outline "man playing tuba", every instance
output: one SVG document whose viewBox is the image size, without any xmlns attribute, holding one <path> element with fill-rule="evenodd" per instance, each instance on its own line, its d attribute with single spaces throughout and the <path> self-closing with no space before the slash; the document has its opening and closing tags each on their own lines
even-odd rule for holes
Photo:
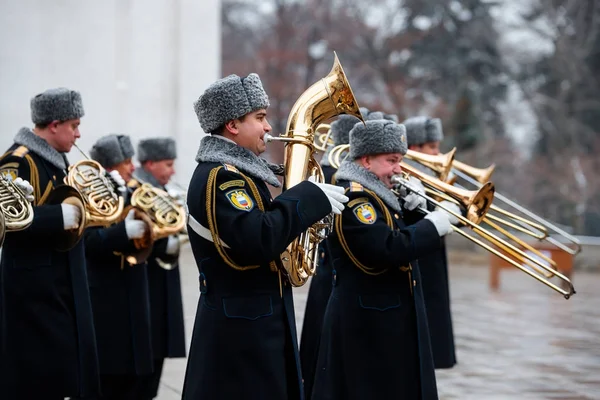
<svg viewBox="0 0 600 400">
<path fill-rule="evenodd" d="M 280 255 L 300 234 L 332 212 L 340 213 L 346 200 L 340 189 L 328 184 L 301 182 L 273 199 L 267 185 L 281 186 L 269 163 L 258 156 L 266 150 L 264 136 L 272 130 L 267 118 L 269 100 L 258 75 L 254 73 L 242 78 L 234 74 L 221 79 L 209 87 L 194 105 L 202 129 L 210 135 L 202 139 L 196 159 L 198 165 L 189 184 L 187 204 L 189 208 L 188 233 L 198 269 L 201 296 L 199 300 L 182 398 L 188 400 L 209 398 L 295 400 L 303 399 L 291 284 L 283 273 Z"/>
<path fill-rule="evenodd" d="M 79 227 L 82 217 L 79 208 L 69 204 L 47 205 L 46 201 L 56 187 L 62 184 L 67 172 L 68 162 L 65 155 L 80 136 L 79 125 L 84 112 L 81 96 L 78 92 L 64 88 L 46 90 L 31 100 L 31 115 L 35 128 L 21 128 L 15 137 L 14 143 L 0 160 L 0 173 L 28 180 L 32 184 L 35 199 L 33 221 L 27 229 L 7 234 L 1 260 L 0 286 L 4 296 L 0 298 L 2 314 L 0 319 L 1 355 L 0 391 L 3 399 L 61 399 L 72 396 L 88 397 L 98 394 L 99 387 L 96 346 L 84 254 L 84 245 L 82 241 L 66 252 L 57 252 L 55 240 L 68 230 Z"/>
</svg>

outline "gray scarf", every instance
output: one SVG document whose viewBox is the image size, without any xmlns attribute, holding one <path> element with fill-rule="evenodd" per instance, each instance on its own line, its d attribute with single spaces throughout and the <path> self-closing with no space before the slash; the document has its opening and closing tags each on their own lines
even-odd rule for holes
<svg viewBox="0 0 600 400">
<path fill-rule="evenodd" d="M 65 171 L 69 163 L 64 153 L 61 153 L 48 144 L 48 142 L 36 134 L 29 128 L 24 127 L 19 130 L 14 139 L 15 143 L 24 146 L 54 166 Z"/>
<path fill-rule="evenodd" d="M 250 151 L 230 141 L 215 137 L 207 136 L 202 139 L 196 158 L 196 162 L 216 162 L 230 164 L 251 176 L 266 182 L 275 187 L 280 187 L 281 185 L 277 178 L 275 173 L 281 172 L 282 169 L 280 165 L 272 164 L 256 155 Z"/>
<path fill-rule="evenodd" d="M 336 174 L 336 180 L 338 181 L 343 180 L 356 182 L 368 189 L 372 191 L 383 200 L 384 203 L 397 212 L 401 212 L 401 207 L 398 198 L 387 186 L 378 179 L 376 175 L 359 165 L 353 161 L 344 161 L 341 165 Z"/>
</svg>

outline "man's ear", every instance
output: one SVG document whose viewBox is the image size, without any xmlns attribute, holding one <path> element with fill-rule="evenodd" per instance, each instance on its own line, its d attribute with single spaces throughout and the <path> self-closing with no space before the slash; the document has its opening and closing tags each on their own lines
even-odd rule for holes
<svg viewBox="0 0 600 400">
<path fill-rule="evenodd" d="M 239 131 L 238 130 L 238 120 L 234 120 L 236 119 L 232 120 L 231 120 L 225 123 L 225 130 L 230 133 L 234 135 L 237 135 Z"/>
<path fill-rule="evenodd" d="M 61 121 L 55 120 L 48 124 L 48 126 L 49 130 L 53 133 L 56 133 L 57 128 Z"/>
<path fill-rule="evenodd" d="M 360 163 L 364 168 L 369 169 L 371 163 L 369 162 L 371 161 L 369 156 L 367 155 L 363 155 L 365 156 L 360 157 Z"/>
</svg>

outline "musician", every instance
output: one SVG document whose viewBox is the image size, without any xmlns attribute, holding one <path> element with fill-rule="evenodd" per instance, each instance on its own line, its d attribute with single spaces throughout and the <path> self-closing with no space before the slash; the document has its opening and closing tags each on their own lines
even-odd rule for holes
<svg viewBox="0 0 600 400">
<path fill-rule="evenodd" d="M 369 120 L 355 125 L 350 132 L 350 151 L 348 160 L 342 163 L 336 174 L 336 183 L 344 188 L 349 199 L 348 206 L 340 216 L 336 216 L 334 232 L 328 238 L 329 255 L 333 261 L 333 287 L 324 319 L 312 399 L 438 399 L 422 291 L 419 264 L 414 260 L 441 247 L 440 237 L 452 232 L 447 215 L 440 211 L 433 212 L 416 224 L 407 227 L 403 220 L 403 212 L 398 199 L 390 189 L 392 176 L 401 173 L 400 162 L 407 149 L 404 126 L 389 120 Z"/>
<path fill-rule="evenodd" d="M 159 384 L 165 358 L 178 358 L 186 356 L 182 298 L 179 265 L 180 244 L 177 234 L 155 241 L 147 266 L 150 300 L 151 332 L 154 363 L 154 373 L 143 381 L 142 399 L 151 399 L 157 396 Z M 164 190 L 170 179 L 175 174 L 174 164 L 176 157 L 176 145 L 174 139 L 167 137 L 157 137 L 143 140 L 138 143 L 137 156 L 141 166 L 133 172 L 134 180 L 128 185 L 133 189 L 144 183 L 148 183 L 160 189 Z"/>
<path fill-rule="evenodd" d="M 79 125 L 84 112 L 80 93 L 66 88 L 49 89 L 30 100 L 33 129 L 25 127 L 19 130 L 12 145 L 0 160 L 0 173 L 24 179 L 32 184 L 34 198 L 34 220 L 26 230 L 12 232 L 6 236 L 1 261 L 2 311 L 1 330 L 4 343 L 0 359 L 4 365 L 0 377 L 0 398 L 5 399 L 62 399 L 69 396 L 83 397 L 97 395 L 99 387 L 97 354 L 84 253 L 84 241 L 80 242 L 67 252 L 56 251 L 57 240 L 64 238 L 64 231 L 77 228 L 82 220 L 79 208 L 69 204 L 47 204 L 46 201 L 56 187 L 63 184 L 69 164 L 65 155 L 80 136 Z"/>
<path fill-rule="evenodd" d="M 298 235 L 333 211 L 340 212 L 346 199 L 340 189 L 328 184 L 302 182 L 273 199 L 267 185 L 281 187 L 272 169 L 277 169 L 258 156 L 266 150 L 264 136 L 272 130 L 267 118 L 269 100 L 258 75 L 253 73 L 245 77 L 230 75 L 212 84 L 194 105 L 202 129 L 210 134 L 202 139 L 196 159 L 198 164 L 190 183 L 187 201 L 189 209 L 189 238 L 199 271 L 200 296 L 183 391 L 183 399 L 303 399 L 292 291 L 279 256 Z"/>
<path fill-rule="evenodd" d="M 147 267 L 145 262 L 137 265 L 130 265 L 124 258 L 136 251 L 132 240 L 142 238 L 148 228 L 144 222 L 133 218 L 133 209 L 123 221 L 106 228 L 101 227 L 88 229 L 85 234 L 85 246 L 90 290 L 98 349 L 102 394 L 102 399 L 141 399 L 139 392 L 144 377 L 152 373 L 154 364 L 151 339 Z M 126 182 L 131 180 L 134 167 L 132 161 L 134 149 L 128 135 L 109 134 L 97 140 L 90 151 L 91 158 L 97 161 L 124 187 Z"/>
<path fill-rule="evenodd" d="M 456 363 L 455 347 L 451 314 L 447 258 L 444 240 L 442 238 L 442 245 L 438 251 L 432 252 L 419 258 L 419 262 L 422 279 L 422 285 L 427 313 L 434 362 L 436 368 L 452 368 Z M 407 119 L 404 123 L 407 135 L 408 148 L 415 151 L 431 155 L 438 155 L 440 143 L 443 138 L 443 132 L 440 119 L 421 116 Z M 444 206 L 449 207 L 454 211 L 460 214 L 460 209 L 453 202 L 443 201 Z M 418 221 L 422 216 L 414 213 L 410 216 L 417 216 L 412 222 Z M 413 165 L 420 165 L 406 160 Z"/>
<path fill-rule="evenodd" d="M 310 398 L 312 390 L 318 354 L 318 348 L 321 332 L 323 318 L 332 287 L 332 268 L 327 252 L 326 239 L 319 246 L 319 262 L 316 274 L 311 279 L 310 287 L 307 299 L 300 344 L 300 356 L 306 399 Z M 336 146 L 347 144 L 349 140 L 349 132 L 359 120 L 355 117 L 350 115 L 340 115 L 331 125 L 331 135 L 333 142 L 333 146 L 328 148 L 320 162 L 325 177 L 325 181 L 334 184 L 336 169 L 329 164 L 329 151 Z M 389 119 L 398 122 L 397 117 L 379 112 L 370 112 L 367 108 L 361 107 L 360 109 L 363 119 Z"/>
</svg>

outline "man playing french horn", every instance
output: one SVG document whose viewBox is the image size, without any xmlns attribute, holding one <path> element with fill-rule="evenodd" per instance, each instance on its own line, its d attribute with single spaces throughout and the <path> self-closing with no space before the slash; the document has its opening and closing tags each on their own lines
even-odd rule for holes
<svg viewBox="0 0 600 400">
<path fill-rule="evenodd" d="M 98 227 L 87 229 L 85 233 L 85 250 L 98 351 L 102 395 L 102 399 L 146 399 L 140 395 L 142 381 L 154 371 L 151 340 L 148 285 L 146 262 L 131 264 L 126 260 L 126 255 L 137 251 L 132 240 L 142 238 L 149 228 L 145 222 L 133 218 L 135 210 L 131 209 L 122 221 L 109 227 Z M 134 149 L 128 135 L 109 134 L 98 139 L 90 151 L 90 157 L 101 164 L 123 186 L 132 179 Z"/>
<path fill-rule="evenodd" d="M 267 185 L 281 187 L 280 182 L 273 171 L 275 167 L 258 156 L 265 151 L 265 135 L 272 130 L 266 118 L 269 100 L 258 75 L 253 73 L 245 77 L 231 75 L 213 83 L 195 103 L 195 109 L 202 129 L 210 135 L 202 139 L 196 159 L 198 165 L 189 184 L 187 203 L 189 210 L 188 231 L 193 252 L 199 271 L 200 296 L 182 398 L 187 400 L 212 398 L 233 399 L 282 399 L 298 400 L 303 398 L 291 284 L 284 275 L 280 255 L 292 241 L 314 224 L 333 212 L 340 213 L 346 200 L 341 189 L 328 184 L 303 181 L 273 199 Z"/>
<path fill-rule="evenodd" d="M 81 97 L 78 92 L 64 88 L 46 90 L 31 100 L 31 115 L 35 128 L 21 128 L 15 137 L 14 143 L 3 156 L 0 162 L 0 173 L 29 181 L 34 190 L 33 222 L 26 229 L 6 235 L 1 261 L 0 285 L 3 296 L 0 300 L 1 321 L 0 390 L 3 399 L 62 399 L 69 396 L 92 396 L 97 394 L 99 388 L 96 346 L 84 254 L 83 240 L 66 252 L 56 251 L 57 240 L 69 230 L 78 227 L 82 220 L 80 209 L 70 204 L 48 204 L 47 200 L 58 186 L 62 185 L 69 165 L 65 155 L 80 136 L 79 125 L 84 112 Z"/>
<path fill-rule="evenodd" d="M 398 197 L 392 191 L 392 177 L 401 173 L 400 163 L 407 150 L 404 126 L 390 120 L 380 119 L 356 124 L 350 132 L 349 160 L 343 162 L 335 175 L 337 184 L 344 188 L 349 199 L 348 206 L 335 220 L 334 232 L 328 237 L 329 256 L 334 260 L 333 287 L 325 315 L 311 400 L 330 399 L 437 399 L 437 391 L 418 263 L 414 260 L 441 247 L 440 238 L 452 231 L 448 216 L 442 211 L 431 212 L 425 219 L 411 226 L 406 225 Z"/>
<path fill-rule="evenodd" d="M 151 399 L 157 396 L 162 371 L 165 358 L 178 358 L 186 356 L 184 323 L 179 264 L 179 257 L 180 245 L 177 232 L 168 236 L 153 242 L 147 265 L 149 291 L 152 346 L 154 372 L 142 382 L 141 399 Z M 137 152 L 137 157 L 141 167 L 133 172 L 133 178 L 128 185 L 131 189 L 136 189 L 144 184 L 148 184 L 155 188 L 163 190 L 175 172 L 174 163 L 177 156 L 175 140 L 168 137 L 158 137 L 143 140 L 138 143 Z M 184 215 L 180 215 L 183 227 Z"/>
</svg>

